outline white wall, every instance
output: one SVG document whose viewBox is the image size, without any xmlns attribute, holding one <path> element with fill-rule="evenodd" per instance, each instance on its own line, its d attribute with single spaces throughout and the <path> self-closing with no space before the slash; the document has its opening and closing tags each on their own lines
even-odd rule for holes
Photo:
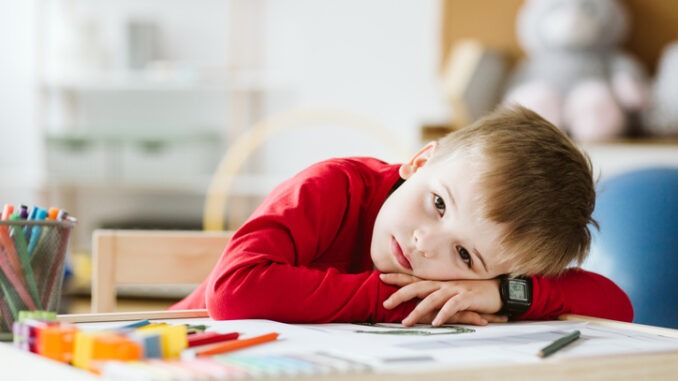
<svg viewBox="0 0 678 381">
<path fill-rule="evenodd" d="M 420 145 L 419 128 L 423 122 L 444 120 L 447 112 L 440 93 L 437 72 L 439 61 L 439 2 L 434 0 L 420 1 L 358 1 L 268 0 L 265 29 L 266 42 L 265 65 L 286 82 L 294 84 L 290 95 L 276 102 L 276 97 L 269 100 L 269 107 L 274 110 L 296 107 L 329 107 L 361 114 L 380 124 L 412 153 Z M 314 133 L 312 127 L 296 133 L 287 133 L 266 146 L 265 166 L 276 172 L 291 173 L 313 160 L 330 156 L 365 155 L 378 156 L 390 161 L 403 160 L 402 155 L 397 157 L 381 145 L 370 147 L 374 140 L 358 144 L 359 135 L 332 133 L 325 129 Z M 295 142 L 313 142 L 316 146 L 292 148 Z M 328 149 L 328 141 L 339 143 Z"/>
<path fill-rule="evenodd" d="M 298 103 L 304 105 L 328 105 L 364 113 L 385 124 L 401 137 L 410 141 L 418 139 L 418 128 L 422 122 L 443 117 L 446 112 L 438 86 L 437 67 L 439 62 L 440 4 L 435 0 L 420 1 L 416 0 L 400 1 L 379 0 L 367 1 L 354 0 L 338 1 L 289 0 L 284 1 L 269 0 L 266 29 L 267 42 L 266 59 L 267 65 L 277 72 L 283 73 L 296 85 L 295 92 Z"/>
<path fill-rule="evenodd" d="M 439 2 L 435 0 L 417 1 L 403 1 L 376 0 L 368 1 L 352 0 L 338 1 L 288 0 L 268 2 L 267 39 L 267 65 L 277 71 L 285 72 L 296 83 L 300 103 L 339 105 L 366 113 L 386 122 L 404 135 L 413 134 L 421 121 L 440 110 L 441 100 L 438 92 L 436 70 L 438 63 L 439 31 Z"/>
<path fill-rule="evenodd" d="M 36 128 L 36 83 L 35 10 L 35 0 L 3 0 L 0 11 L 0 203 L 10 202 L 15 203 L 31 203 L 37 200 L 37 191 L 41 176 L 42 144 Z"/>
</svg>

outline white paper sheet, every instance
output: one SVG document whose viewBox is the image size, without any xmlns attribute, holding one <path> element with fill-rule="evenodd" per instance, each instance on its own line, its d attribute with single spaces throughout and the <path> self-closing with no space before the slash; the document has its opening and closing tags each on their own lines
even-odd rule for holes
<svg viewBox="0 0 678 381">
<path fill-rule="evenodd" d="M 242 338 L 273 332 L 280 333 L 279 340 L 238 351 L 238 356 L 275 355 L 299 355 L 320 354 L 329 358 L 334 357 L 368 367 L 369 371 L 380 372 L 426 371 L 491 364 L 528 363 L 575 357 L 678 350 L 678 339 L 620 328 L 603 326 L 571 321 L 523 322 L 489 325 L 484 327 L 456 325 L 470 331 L 457 333 L 450 327 L 433 328 L 421 325 L 409 330 L 399 325 L 320 324 L 312 325 L 293 325 L 264 320 L 213 321 L 209 319 L 190 319 L 186 320 L 172 320 L 170 324 L 206 324 L 209 331 L 223 332 L 240 332 Z M 581 330 L 581 338 L 546 359 L 536 356 L 539 350 L 553 341 L 574 330 Z M 101 329 L 125 325 L 121 323 L 91 323 L 79 325 L 83 329 Z"/>
</svg>

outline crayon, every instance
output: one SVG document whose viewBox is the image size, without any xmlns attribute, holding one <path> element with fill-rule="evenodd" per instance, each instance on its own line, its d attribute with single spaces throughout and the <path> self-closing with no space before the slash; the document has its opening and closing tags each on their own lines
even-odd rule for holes
<svg viewBox="0 0 678 381">
<path fill-rule="evenodd" d="M 28 219 L 29 214 L 28 212 L 28 208 L 26 205 L 22 204 L 19 207 L 18 214 L 20 219 L 24 219 L 22 220 Z"/>
<path fill-rule="evenodd" d="M 280 334 L 277 333 L 270 333 L 257 336 L 251 338 L 234 340 L 215 344 L 203 349 L 195 351 L 195 356 L 207 356 L 225 353 L 272 341 L 276 340 Z"/>
<path fill-rule="evenodd" d="M 150 325 L 151 324 L 149 320 L 148 319 L 145 319 L 137 321 L 130 323 L 129 323 L 118 328 L 118 330 L 124 330 L 138 328 Z"/>
<path fill-rule="evenodd" d="M 31 309 L 37 309 L 42 310 L 43 308 L 36 284 L 32 266 L 31 265 L 25 238 L 23 235 L 24 232 L 19 225 L 10 226 L 15 239 L 16 245 L 16 250 L 23 270 L 21 274 L 32 298 L 33 306 Z M 16 215 L 9 218 L 12 220 L 17 220 Z"/>
<path fill-rule="evenodd" d="M 543 358 L 549 356 L 558 351 L 564 348 L 576 340 L 580 337 L 580 330 L 576 330 L 556 340 L 547 346 L 543 348 L 538 352 L 538 356 Z"/>
<path fill-rule="evenodd" d="M 1 218 L 3 220 L 8 220 L 14 210 L 14 206 L 10 204 L 5 204 L 3 210 Z"/>
<path fill-rule="evenodd" d="M 21 263 L 18 255 L 13 241 L 10 235 L 7 225 L 0 225 L 0 253 L 4 252 L 11 267 L 13 271 L 17 274 L 21 274 Z M 15 213 L 8 217 L 11 219 L 18 215 Z"/>
<path fill-rule="evenodd" d="M 199 333 L 193 334 L 188 336 L 188 348 L 203 345 L 238 339 L 239 333 L 235 332 L 221 334 L 214 332 L 205 332 L 203 333 Z"/>
<path fill-rule="evenodd" d="M 13 270 L 11 265 L 9 263 L 6 256 L 0 255 L 0 270 L 3 274 L 9 284 L 3 286 L 7 290 L 10 288 L 14 290 L 17 294 L 25 306 L 30 309 L 35 311 L 36 306 L 31 297 L 27 292 L 25 284 Z M 7 298 L 8 300 L 12 298 Z"/>
<path fill-rule="evenodd" d="M 28 250 L 29 257 L 33 255 L 36 246 L 41 238 L 42 226 L 36 225 L 31 227 L 30 231 L 30 235 L 26 237 L 28 244 L 27 250 Z M 48 212 L 43 209 L 38 207 L 34 207 L 34 210 L 38 209 L 37 210 L 33 219 L 35 221 L 39 221 L 44 220 L 48 216 Z"/>
<path fill-rule="evenodd" d="M 51 207 L 48 210 L 48 212 L 47 219 L 52 220 L 57 220 L 58 216 L 61 211 L 59 208 Z"/>
</svg>

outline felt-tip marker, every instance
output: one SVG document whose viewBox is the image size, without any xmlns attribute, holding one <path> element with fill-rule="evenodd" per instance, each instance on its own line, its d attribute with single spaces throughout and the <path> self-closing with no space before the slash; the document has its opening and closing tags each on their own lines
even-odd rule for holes
<svg viewBox="0 0 678 381">
<path fill-rule="evenodd" d="M 543 348 L 538 352 L 538 356 L 543 358 L 549 356 L 554 353 L 562 349 L 576 340 L 580 337 L 580 330 L 576 330 L 556 340 L 547 346 Z"/>
</svg>

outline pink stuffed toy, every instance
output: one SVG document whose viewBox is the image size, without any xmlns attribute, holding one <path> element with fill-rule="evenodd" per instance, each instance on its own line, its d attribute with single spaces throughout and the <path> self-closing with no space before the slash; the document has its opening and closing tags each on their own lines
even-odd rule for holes
<svg viewBox="0 0 678 381">
<path fill-rule="evenodd" d="M 629 24 L 625 9 L 617 0 L 526 0 L 519 13 L 517 21 L 518 38 L 526 54 L 509 79 L 504 101 L 508 103 L 518 103 L 532 109 L 580 141 L 601 141 L 624 135 L 627 131 L 630 115 L 636 115 L 645 108 L 649 98 L 649 82 L 645 70 L 632 56 L 622 51 L 619 46 L 625 37 Z"/>
</svg>

